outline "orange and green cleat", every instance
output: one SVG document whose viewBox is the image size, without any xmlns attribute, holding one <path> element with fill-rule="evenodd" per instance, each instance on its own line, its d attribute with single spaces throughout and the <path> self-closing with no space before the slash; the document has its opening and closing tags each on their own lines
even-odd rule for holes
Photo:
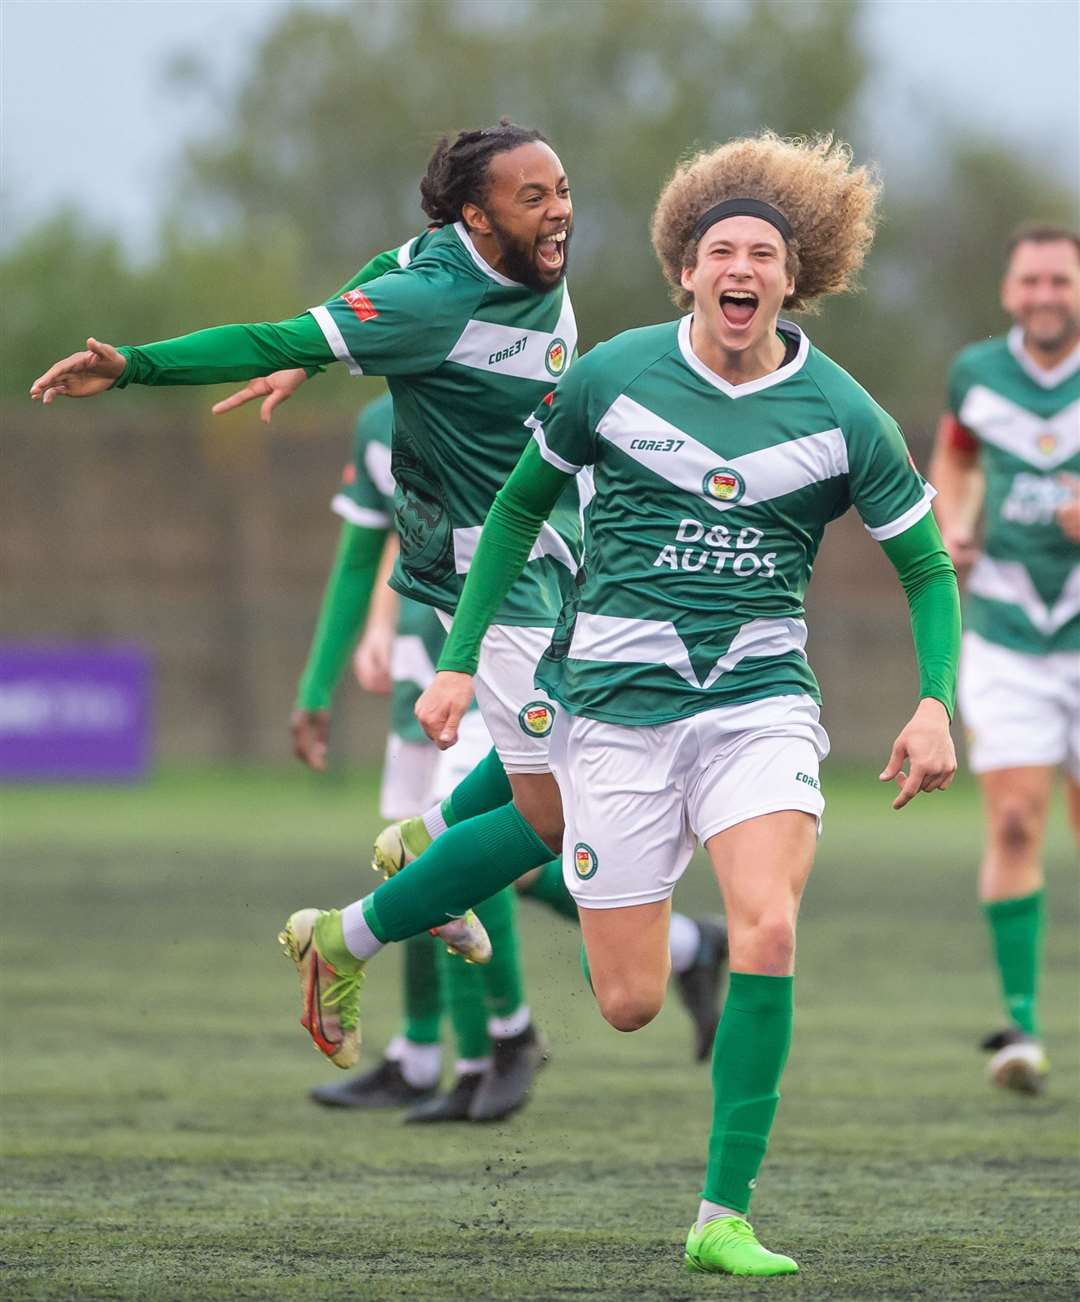
<svg viewBox="0 0 1080 1302">
<path fill-rule="evenodd" d="M 308 1031 L 315 1046 L 337 1066 L 344 1069 L 352 1067 L 359 1057 L 360 1040 L 359 1021 L 359 994 L 366 963 L 354 957 L 345 946 L 339 912 L 309 908 L 292 913 L 277 938 L 296 966 L 300 978 L 303 1006 L 301 1024 Z"/>
</svg>

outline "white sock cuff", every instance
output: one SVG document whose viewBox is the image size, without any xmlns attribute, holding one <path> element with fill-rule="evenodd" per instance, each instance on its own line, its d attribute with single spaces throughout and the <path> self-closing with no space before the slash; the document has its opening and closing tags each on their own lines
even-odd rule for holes
<svg viewBox="0 0 1080 1302">
<path fill-rule="evenodd" d="M 735 1209 L 703 1199 L 700 1204 L 695 1228 L 700 1231 L 708 1222 L 724 1217 L 733 1216 L 743 1219 L 747 1219 L 745 1214 Z"/>
<path fill-rule="evenodd" d="M 402 1074 L 407 1083 L 417 1088 L 428 1088 L 437 1083 L 441 1071 L 442 1047 L 440 1043 L 428 1044 L 417 1044 L 407 1040 L 400 1063 Z"/>
<path fill-rule="evenodd" d="M 357 959 L 366 960 L 377 954 L 385 945 L 372 932 L 364 916 L 363 899 L 346 906 L 341 913 L 343 937 L 346 947 Z"/>
<path fill-rule="evenodd" d="M 424 813 L 422 817 L 423 824 L 429 835 L 433 840 L 449 829 L 445 819 L 440 802 Z"/>
<path fill-rule="evenodd" d="M 489 1056 L 482 1058 L 466 1059 L 460 1058 L 455 1061 L 455 1076 L 459 1077 L 469 1074 L 484 1074 L 492 1064 L 492 1060 Z"/>
<path fill-rule="evenodd" d="M 511 1014 L 505 1017 L 489 1017 L 487 1027 L 489 1035 L 494 1039 L 506 1039 L 520 1034 L 527 1029 L 531 1021 L 531 1015 L 528 1006 L 523 1004 Z"/>
<path fill-rule="evenodd" d="M 394 1036 L 385 1049 L 383 1056 L 385 1060 L 395 1062 L 400 1062 L 405 1053 L 408 1042 L 403 1034 L 399 1034 Z"/>
<path fill-rule="evenodd" d="M 696 922 L 685 915 L 673 912 L 670 919 L 669 932 L 669 948 L 673 972 L 682 973 L 689 969 L 697 956 L 701 945 L 701 932 Z"/>
</svg>

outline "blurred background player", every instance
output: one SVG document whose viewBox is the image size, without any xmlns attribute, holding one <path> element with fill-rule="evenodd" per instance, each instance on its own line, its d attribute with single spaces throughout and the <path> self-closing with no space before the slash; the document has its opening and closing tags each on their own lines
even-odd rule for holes
<svg viewBox="0 0 1080 1302">
<path fill-rule="evenodd" d="M 394 486 L 389 463 L 394 406 L 388 393 L 369 404 L 356 420 L 352 453 L 331 506 L 342 521 L 339 543 L 291 720 L 294 754 L 312 769 L 325 770 L 332 697 L 362 623 L 365 630 L 355 656 L 357 676 L 365 690 L 391 693 L 391 719 L 380 793 L 380 816 L 400 820 L 445 798 L 489 752 L 492 744 L 477 709 L 463 723 L 461 756 L 439 750 L 426 739 L 412 712 L 419 694 L 431 680 L 445 636 L 433 609 L 397 596 L 385 581 L 398 549 L 392 528 Z M 407 1106 L 406 1121 L 421 1122 L 497 1120 L 522 1107 L 546 1049 L 525 1005 L 513 892 L 507 887 L 477 910 L 493 942 L 492 959 L 483 966 L 468 964 L 427 932 L 406 941 L 403 962 L 404 1023 L 377 1065 L 343 1083 L 318 1086 L 310 1092 L 315 1101 L 328 1106 L 373 1108 Z M 458 1052 L 452 1089 L 437 1095 L 441 1073 L 441 1020 L 449 1010 Z M 369 558 L 381 545 L 383 554 L 373 584 Z"/>
<path fill-rule="evenodd" d="M 956 357 L 949 376 L 948 413 L 942 418 L 931 473 L 944 540 L 956 565 L 969 565 L 958 702 L 969 739 L 969 762 L 980 780 L 984 797 L 985 841 L 978 891 L 988 923 L 1010 1025 L 984 1038 L 990 1077 L 998 1085 L 1032 1094 L 1044 1088 L 1048 1069 L 1037 1014 L 1044 908 L 1042 850 L 1054 770 L 1063 765 L 1070 822 L 1080 848 L 1080 235 L 1064 227 L 1033 223 L 1019 228 L 1009 242 L 1000 303 L 1015 324 L 1007 335 L 972 344 Z M 976 543 L 976 526 L 981 510 L 984 530 L 981 548 Z"/>
</svg>

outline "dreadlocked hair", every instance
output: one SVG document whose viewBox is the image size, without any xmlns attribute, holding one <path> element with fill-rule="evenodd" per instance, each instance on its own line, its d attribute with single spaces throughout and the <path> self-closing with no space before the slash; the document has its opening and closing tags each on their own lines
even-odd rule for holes
<svg viewBox="0 0 1080 1302">
<path fill-rule="evenodd" d="M 460 132 L 453 141 L 444 135 L 437 144 L 420 183 L 421 205 L 433 225 L 444 226 L 461 220 L 463 206 L 467 203 L 482 205 L 486 195 L 490 160 L 498 154 L 532 142 L 549 143 L 539 130 L 522 127 L 504 116 L 492 127 Z"/>
<path fill-rule="evenodd" d="M 794 234 L 787 245 L 787 271 L 795 279 L 795 292 L 784 301 L 785 308 L 811 311 L 816 300 L 826 295 L 850 290 L 873 240 L 880 184 L 872 168 L 853 166 L 851 148 L 831 135 L 785 139 L 768 130 L 756 136 L 735 139 L 711 150 L 698 152 L 679 164 L 659 196 L 651 224 L 652 243 L 676 305 L 684 310 L 692 305 L 692 295 L 681 286 L 681 271 L 696 265 L 698 242 L 692 235 L 697 219 L 712 206 L 730 198 L 755 198 L 769 203 L 787 218 Z"/>
</svg>

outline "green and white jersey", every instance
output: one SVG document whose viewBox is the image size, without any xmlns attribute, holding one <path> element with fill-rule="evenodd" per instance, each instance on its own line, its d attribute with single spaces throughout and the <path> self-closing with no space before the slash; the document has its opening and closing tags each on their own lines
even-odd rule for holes
<svg viewBox="0 0 1080 1302">
<path fill-rule="evenodd" d="M 949 405 L 959 424 L 976 439 L 986 485 L 984 550 L 968 577 L 964 624 L 983 638 L 1023 653 L 1039 655 L 1080 650 L 1080 547 L 1068 538 L 1055 519 L 1055 510 L 1068 495 L 1059 478 L 1064 471 L 1080 476 L 1080 345 L 1051 372 L 1039 369 L 1023 350 L 1021 329 L 1015 327 L 1008 336 L 974 344 L 958 354 L 949 374 Z"/>
<path fill-rule="evenodd" d="M 370 403 L 359 415 L 354 429 L 352 455 L 343 472 L 341 484 L 331 504 L 336 514 L 353 525 L 367 529 L 386 529 L 392 527 L 394 508 L 394 483 L 391 470 L 392 399 L 388 393 Z M 401 597 L 397 629 L 392 655 L 391 732 L 408 742 L 425 743 L 427 739 L 413 712 L 417 699 L 434 677 L 434 668 L 445 640 L 445 632 L 433 607 Z"/>
<path fill-rule="evenodd" d="M 798 327 L 781 322 L 781 331 L 795 346 L 794 358 L 766 377 L 734 386 L 714 373 L 691 351 L 690 318 L 624 333 L 587 354 L 530 421 L 540 453 L 567 474 L 592 464 L 595 492 L 585 511 L 585 556 L 579 580 L 536 679 L 572 714 L 626 725 L 660 724 L 718 707 L 786 694 L 820 695 L 805 653 L 804 592 L 825 526 L 854 504 L 873 538 L 883 541 L 902 533 L 928 513 L 933 492 L 913 467 L 899 427 L 846 372 L 813 347 Z"/>
<path fill-rule="evenodd" d="M 524 422 L 539 401 L 565 373 L 576 351 L 577 329 L 568 291 L 564 283 L 543 294 L 493 271 L 477 251 L 461 223 L 425 235 L 422 248 L 403 265 L 311 311 L 334 354 L 356 374 L 386 375 L 395 406 L 392 466 L 396 486 L 396 520 L 402 551 L 392 584 L 403 594 L 453 613 L 487 512 L 529 438 Z M 542 531 L 530 560 L 497 615 L 497 623 L 552 626 L 571 586 L 580 555 L 581 522 L 578 497 L 572 484 Z"/>
</svg>

